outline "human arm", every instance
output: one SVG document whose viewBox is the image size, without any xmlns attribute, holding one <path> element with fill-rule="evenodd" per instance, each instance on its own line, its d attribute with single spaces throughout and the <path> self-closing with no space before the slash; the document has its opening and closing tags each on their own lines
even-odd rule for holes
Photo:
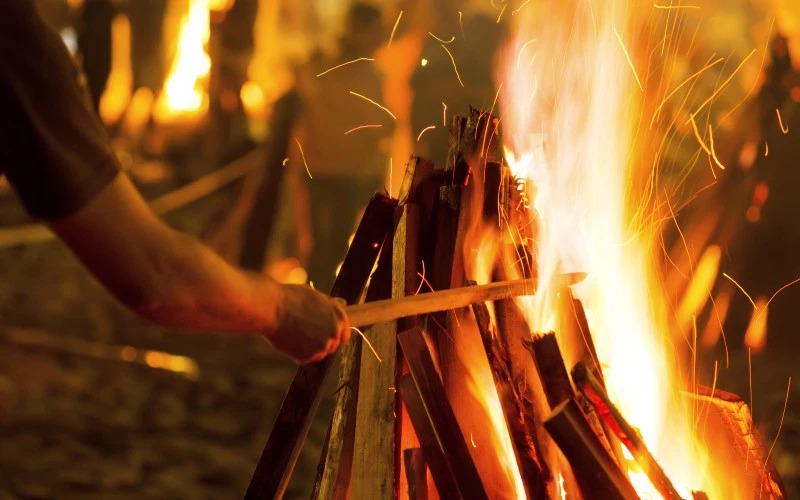
<svg viewBox="0 0 800 500">
<path fill-rule="evenodd" d="M 49 222 L 50 226 L 106 287 L 127 306 L 147 319 L 166 326 L 191 329 L 211 329 L 263 334 L 283 353 L 301 363 L 322 359 L 350 337 L 342 307 L 332 299 L 306 286 L 281 285 L 266 277 L 241 271 L 231 266 L 195 239 L 170 228 L 154 215 L 127 177 L 121 173 L 86 205 L 73 214 Z"/>
<path fill-rule="evenodd" d="M 99 280 L 127 306 L 153 321 L 169 326 L 198 329 L 215 329 L 265 334 L 279 350 L 299 361 L 320 359 L 348 337 L 348 331 L 341 307 L 329 298 L 306 287 L 280 285 L 264 277 L 247 274 L 230 266 L 193 238 L 174 231 L 154 215 L 126 176 L 119 173 L 119 166 L 104 129 L 90 106 L 83 79 L 58 36 L 45 26 L 28 0 L 5 0 L 0 3 L 0 112 L 0 167 L 30 214 L 45 220 Z"/>
</svg>

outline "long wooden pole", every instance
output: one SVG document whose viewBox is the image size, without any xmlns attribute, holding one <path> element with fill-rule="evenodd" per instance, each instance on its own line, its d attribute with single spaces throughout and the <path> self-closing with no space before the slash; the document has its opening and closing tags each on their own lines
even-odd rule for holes
<svg viewBox="0 0 800 500">
<path fill-rule="evenodd" d="M 456 309 L 474 304 L 528 295 L 534 295 L 536 291 L 536 279 L 523 279 L 505 281 L 481 285 L 469 286 L 391 299 L 375 301 L 347 307 L 346 310 L 350 326 L 359 327 L 396 320 L 400 318 Z M 585 278 L 585 273 L 569 273 L 560 275 L 565 285 L 576 284 Z"/>
</svg>

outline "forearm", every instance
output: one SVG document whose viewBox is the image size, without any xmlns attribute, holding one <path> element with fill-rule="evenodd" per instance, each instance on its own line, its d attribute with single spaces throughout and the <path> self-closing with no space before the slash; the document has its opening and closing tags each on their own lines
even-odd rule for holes
<svg viewBox="0 0 800 500">
<path fill-rule="evenodd" d="M 151 212 L 127 177 L 120 175 L 86 206 L 70 216 L 50 222 L 50 226 L 86 265 L 100 282 L 126 305 L 143 316 L 162 325 L 183 328 L 232 331 L 263 334 L 283 353 L 300 362 L 322 359 L 350 336 L 343 306 L 306 286 L 280 285 L 265 276 L 247 273 L 231 266 L 194 238 L 170 229 Z"/>
<path fill-rule="evenodd" d="M 218 329 L 246 332 L 269 332 L 274 326 L 280 299 L 280 286 L 267 278 L 253 276 L 234 268 L 195 239 L 171 229 L 152 213 L 126 177 L 121 175 L 87 206 L 75 214 L 49 224 L 92 272 L 98 280 L 128 307 L 155 322 L 169 326 L 199 329 Z"/>
<path fill-rule="evenodd" d="M 130 301 L 128 305 L 142 316 L 161 325 L 183 328 L 223 330 L 271 334 L 277 321 L 278 308 L 281 299 L 280 286 L 273 281 L 261 276 L 252 275 L 234 268 L 192 237 L 173 231 L 165 247 L 169 249 L 164 255 L 154 256 L 157 260 L 150 265 L 150 277 L 142 282 L 143 289 L 136 299 Z"/>
</svg>

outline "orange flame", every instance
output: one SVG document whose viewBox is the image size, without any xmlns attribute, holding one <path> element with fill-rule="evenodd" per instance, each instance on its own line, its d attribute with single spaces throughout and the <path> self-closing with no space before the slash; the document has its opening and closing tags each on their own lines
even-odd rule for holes
<svg viewBox="0 0 800 500">
<path fill-rule="evenodd" d="M 686 385 L 677 369 L 677 352 L 669 334 L 668 301 L 658 274 L 656 254 L 659 225 L 652 221 L 665 219 L 654 212 L 656 197 L 649 168 L 644 146 L 650 143 L 636 124 L 647 97 L 648 70 L 637 68 L 636 46 L 629 34 L 635 32 L 633 9 L 624 2 L 604 1 L 587 3 L 573 0 L 522 9 L 515 17 L 518 32 L 501 60 L 498 82 L 503 85 L 502 107 L 507 159 L 513 173 L 524 180 L 535 222 L 539 294 L 523 301 L 529 324 L 534 332 L 557 331 L 558 291 L 553 278 L 564 271 L 587 271 L 589 279 L 575 287 L 574 293 L 584 304 L 611 398 L 630 422 L 639 429 L 651 451 L 680 491 L 703 490 L 713 498 L 736 498 L 734 487 L 722 471 L 710 470 L 709 452 L 691 427 L 695 419 L 679 393 Z M 718 249 L 708 253 L 683 314 L 706 297 L 719 260 Z M 633 468 L 630 476 L 642 498 L 659 498 L 645 477 Z M 581 346 L 565 344 L 567 339 L 558 337 L 569 369 L 578 358 Z"/>
<path fill-rule="evenodd" d="M 161 93 L 156 103 L 155 117 L 158 122 L 174 121 L 179 118 L 203 113 L 208 107 L 208 98 L 205 87 L 205 80 L 209 73 L 211 64 L 206 48 L 210 35 L 209 0 L 190 0 L 187 10 L 181 20 L 175 58 Z"/>
</svg>

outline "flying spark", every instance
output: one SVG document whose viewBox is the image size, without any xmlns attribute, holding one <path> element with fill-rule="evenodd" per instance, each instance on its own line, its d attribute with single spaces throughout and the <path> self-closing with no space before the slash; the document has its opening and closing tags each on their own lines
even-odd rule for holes
<svg viewBox="0 0 800 500">
<path fill-rule="evenodd" d="M 443 44 L 447 44 L 451 43 L 455 40 L 455 36 L 452 36 L 450 40 L 445 40 L 437 36 L 431 32 L 429 30 L 428 34 L 436 40 Z"/>
<path fill-rule="evenodd" d="M 401 18 L 403 14 L 403 12 L 401 9 L 391 32 L 390 37 L 388 41 L 387 48 L 389 48 L 390 47 L 396 31 L 400 22 Z"/>
<path fill-rule="evenodd" d="M 671 10 L 680 9 L 700 9 L 700 6 L 690 5 L 662 5 L 654 3 L 653 6 L 657 9 Z"/>
<path fill-rule="evenodd" d="M 530 44 L 536 41 L 536 39 L 535 38 L 528 41 L 520 47 L 520 49 L 517 56 L 517 64 L 516 66 L 519 70 L 520 60 L 523 52 L 526 47 Z"/>
<path fill-rule="evenodd" d="M 421 131 L 418 135 L 416 141 L 419 142 L 424 133 L 429 130 L 434 129 L 437 127 L 434 125 L 430 125 L 430 126 L 423 128 Z"/>
<path fill-rule="evenodd" d="M 379 363 L 382 363 L 382 361 L 376 350 L 374 348 L 372 344 L 367 338 L 362 331 L 355 327 L 350 327 L 350 329 L 356 332 L 362 339 L 367 345 L 372 352 Z"/>
<path fill-rule="evenodd" d="M 387 113 L 394 119 L 396 120 L 396 116 L 387 108 L 378 103 L 372 99 L 351 90 L 349 93 L 353 95 L 361 98 L 373 104 Z"/>
<path fill-rule="evenodd" d="M 508 5 L 509 4 L 505 4 L 501 10 L 496 21 L 497 24 L 499 24 L 502 16 Z"/>
<path fill-rule="evenodd" d="M 746 297 L 755 309 L 757 308 L 755 303 L 754 301 L 748 292 L 736 281 L 729 275 L 728 274 L 723 272 L 722 275 L 733 283 Z"/>
<path fill-rule="evenodd" d="M 320 77 L 330 72 L 345 66 L 361 61 L 374 61 L 374 58 L 364 57 L 360 57 L 340 64 L 326 70 L 316 75 L 316 77 Z"/>
<path fill-rule="evenodd" d="M 513 11 L 512 12 L 512 16 L 516 14 L 517 13 L 531 1 L 529 0 L 525 0 L 518 8 Z"/>
<path fill-rule="evenodd" d="M 713 133 L 712 127 L 709 123 L 708 127 L 709 135 L 709 140 L 711 155 L 714 162 L 718 165 L 720 169 L 724 170 L 725 166 L 721 163 L 717 156 L 715 152 L 714 146 Z"/>
<path fill-rule="evenodd" d="M 313 179 L 309 168 L 306 159 L 303 148 L 299 141 L 295 136 L 294 139 L 300 151 L 304 166 L 310 179 Z"/>
<path fill-rule="evenodd" d="M 344 132 L 344 135 L 347 135 L 358 130 L 369 128 L 378 128 L 383 126 L 380 124 L 364 124 L 366 125 L 361 125 L 348 130 L 348 131 Z"/>
<path fill-rule="evenodd" d="M 767 464 L 769 464 L 770 457 L 780 435 L 782 428 L 787 408 L 791 385 L 791 376 L 789 376 L 784 404 L 783 409 L 780 420 L 776 435 L 771 445 L 766 457 L 764 461 L 763 467 L 762 474 L 764 474 L 766 470 Z M 763 480 L 761 486 L 763 489 Z"/>
<path fill-rule="evenodd" d="M 715 91 L 712 95 L 703 102 L 691 116 L 695 116 L 724 89 L 727 85 L 740 70 L 749 59 L 756 51 L 754 48 L 740 63 L 731 74 Z"/>
<path fill-rule="evenodd" d="M 779 125 L 781 130 L 783 134 L 787 134 L 789 130 L 788 127 L 788 123 L 784 128 L 784 125 L 779 107 L 775 109 L 777 116 Z"/>
<path fill-rule="evenodd" d="M 464 85 L 462 81 L 456 65 L 456 63 L 452 54 L 443 43 L 441 46 L 445 51 L 448 55 L 451 61 L 456 75 L 459 82 L 462 87 L 464 87 Z"/>
<path fill-rule="evenodd" d="M 643 87 L 640 80 L 631 58 L 619 34 L 614 27 L 614 32 L 624 53 L 628 63 L 633 73 L 637 83 L 641 91 L 643 91 Z"/>
</svg>

